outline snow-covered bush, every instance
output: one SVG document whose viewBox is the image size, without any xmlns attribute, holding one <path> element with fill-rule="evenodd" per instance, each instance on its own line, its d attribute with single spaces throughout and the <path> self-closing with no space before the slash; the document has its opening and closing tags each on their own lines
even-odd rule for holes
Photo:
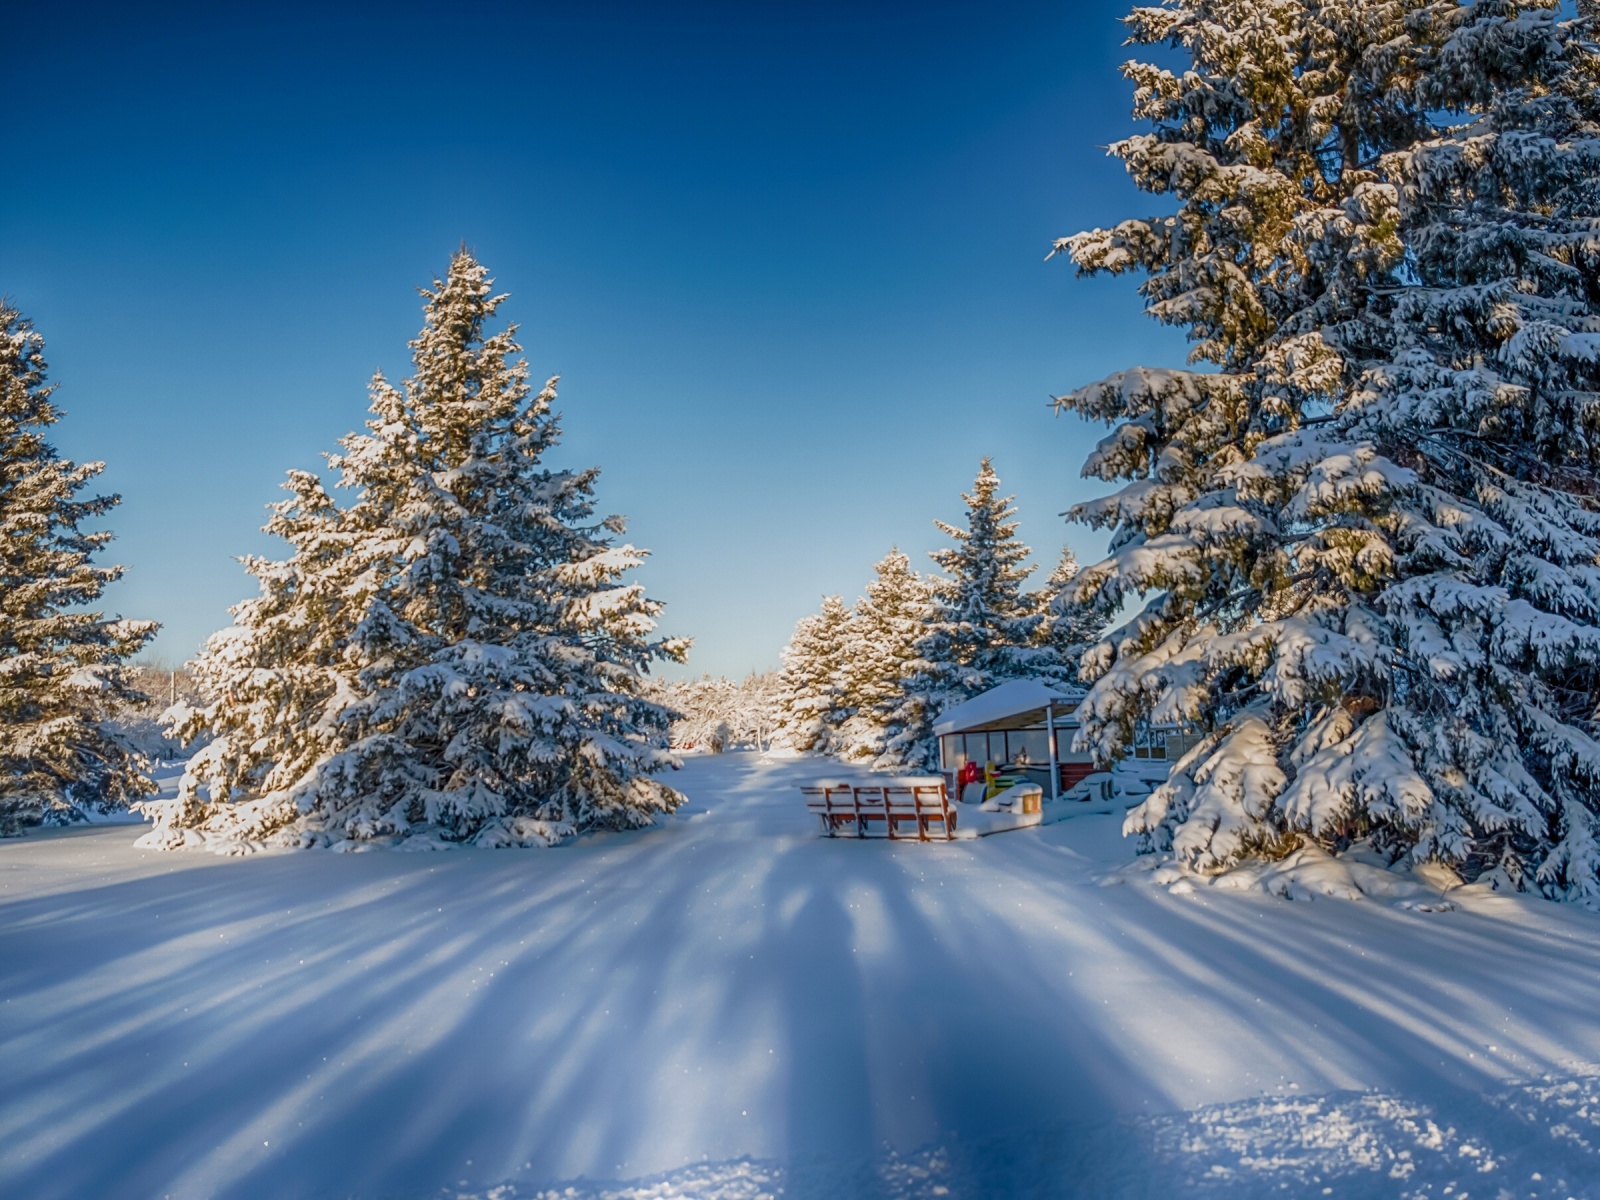
<svg viewBox="0 0 1600 1200">
<path fill-rule="evenodd" d="M 1126 19 L 1133 43 L 1176 46 L 1189 61 L 1182 70 L 1130 62 L 1136 114 L 1152 128 L 1112 147 L 1141 189 L 1176 198 L 1175 212 L 1066 238 L 1056 245 L 1086 272 L 1142 271 L 1149 313 L 1190 333 L 1199 370 L 1133 369 L 1060 398 L 1060 407 L 1111 425 L 1084 472 L 1123 486 L 1074 515 L 1113 532 L 1109 557 L 1080 574 L 1077 595 L 1111 604 L 1143 594 L 1144 610 L 1091 653 L 1086 671 L 1097 680 L 1081 710 L 1086 744 L 1105 760 L 1121 753 L 1139 720 L 1192 722 L 1208 734 L 1126 824 L 1198 871 L 1219 871 L 1249 855 L 1281 856 L 1309 838 L 1330 850 L 1371 843 L 1393 859 L 1446 862 L 1473 876 L 1570 899 L 1600 899 L 1600 754 L 1595 717 L 1600 684 L 1600 408 L 1599 129 L 1592 5 L 1567 18 L 1553 1 L 1356 0 L 1333 6 L 1302 0 L 1170 0 Z"/>
<path fill-rule="evenodd" d="M 61 458 L 44 434 L 60 417 L 47 382 L 43 339 L 15 307 L 0 299 L 0 836 L 17 833 L 24 825 L 80 819 L 85 809 L 115 809 L 152 791 L 143 757 L 112 721 L 142 698 L 128 680 L 124 663 L 156 633 L 156 623 L 108 618 L 90 608 L 124 568 L 95 565 L 94 558 L 112 539 L 112 533 L 83 528 L 119 504 L 118 496 L 83 497 L 82 489 L 104 469 L 101 463 L 76 464 Z"/>
<path fill-rule="evenodd" d="M 266 529 L 291 543 L 287 560 L 246 559 L 261 593 L 234 608 L 235 626 L 212 637 L 194 668 L 207 702 L 178 716 L 181 734 L 213 738 L 192 760 L 175 800 L 143 804 L 157 825 L 145 845 L 228 844 L 259 840 L 301 846 L 419 834 L 426 843 L 550 844 L 583 829 L 642 827 L 682 803 L 681 795 L 651 776 L 673 761 L 665 745 L 670 712 L 644 695 L 647 669 L 656 659 L 682 660 L 686 641 L 650 639 L 660 606 L 621 577 L 646 555 L 616 541 L 622 520 L 593 517 L 596 470 L 553 470 L 541 461 L 559 438 L 554 379 L 535 392 L 512 327 L 491 335 L 485 329 L 501 303 L 484 268 L 463 249 L 426 297 L 424 329 L 412 344 L 414 375 L 399 389 L 375 377 L 367 433 L 347 437 L 329 463 L 338 493 L 309 471 L 289 473 L 290 499 L 276 505 Z"/>
</svg>

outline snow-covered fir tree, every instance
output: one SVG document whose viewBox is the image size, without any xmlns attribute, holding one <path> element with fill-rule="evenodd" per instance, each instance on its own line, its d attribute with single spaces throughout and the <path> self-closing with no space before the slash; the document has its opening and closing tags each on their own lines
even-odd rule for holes
<svg viewBox="0 0 1600 1200">
<path fill-rule="evenodd" d="M 118 808 L 153 791 L 141 757 L 112 719 L 144 699 L 129 683 L 123 664 L 156 634 L 156 623 L 109 618 L 91 608 L 124 568 L 93 561 L 112 539 L 111 532 L 86 528 L 120 503 L 116 495 L 84 496 L 82 491 L 104 469 L 101 463 L 76 464 L 59 456 L 46 433 L 60 418 L 47 378 L 43 338 L 12 304 L 0 299 L 0 836 L 17 833 L 25 825 L 81 819 L 85 811 Z"/>
<path fill-rule="evenodd" d="M 885 769 L 929 769 L 938 759 L 931 727 L 940 712 L 1006 680 L 1035 677 L 1064 678 L 1067 670 L 1038 639 L 1043 616 L 1036 598 L 1023 588 L 1032 568 L 1023 565 L 1030 551 L 1018 538 L 1012 498 L 999 496 L 999 481 L 988 458 L 983 459 L 971 493 L 962 495 L 967 507 L 966 527 L 934 522 L 956 544 L 930 553 L 943 574 L 932 579 L 928 617 L 900 687 L 900 695 L 886 719 L 884 749 L 876 764 Z"/>
<path fill-rule="evenodd" d="M 1592 902 L 1600 896 L 1600 747 L 1594 739 L 1600 653 L 1600 513 L 1596 513 L 1600 370 L 1600 172 L 1593 6 L 1569 18 L 1554 3 L 1177 0 L 1127 18 L 1133 42 L 1176 45 L 1190 61 L 1182 71 L 1134 62 L 1135 113 L 1154 127 L 1113 147 L 1142 189 L 1176 196 L 1176 212 L 1062 240 L 1081 271 L 1141 270 L 1151 315 L 1189 330 L 1202 371 L 1135 369 L 1061 398 L 1061 406 L 1112 425 L 1085 472 L 1124 486 L 1076 515 L 1113 531 L 1111 557 L 1085 571 L 1085 591 L 1112 605 L 1133 592 L 1150 596 L 1142 612 L 1095 650 L 1089 669 L 1098 679 L 1082 710 L 1087 742 L 1104 758 L 1118 754 L 1140 719 L 1191 722 L 1207 735 L 1127 824 L 1196 869 L 1218 871 L 1248 854 L 1278 855 L 1309 838 L 1334 851 L 1365 840 L 1397 861 L 1438 860 L 1499 883 Z"/>
<path fill-rule="evenodd" d="M 652 775 L 673 761 L 665 747 L 670 711 L 645 696 L 646 670 L 660 659 L 681 660 L 687 642 L 651 639 L 660 607 L 624 576 L 645 554 L 618 541 L 621 519 L 593 517 L 596 470 L 555 470 L 542 462 L 559 437 L 554 380 L 534 390 L 512 327 L 492 334 L 486 329 L 501 304 L 485 268 L 463 249 L 425 297 L 426 321 L 412 348 L 414 372 L 401 389 L 375 377 L 367 433 L 346 438 L 328 462 L 347 504 L 311 473 L 294 471 L 266 529 L 290 542 L 286 561 L 245 560 L 261 594 L 234 609 L 235 626 L 212 638 L 195 667 L 210 703 L 183 716 L 181 732 L 213 739 L 192 761 L 175 801 L 144 804 L 158 825 L 145 843 L 236 846 L 259 840 L 304 846 L 419 835 L 428 843 L 550 844 L 583 829 L 643 827 L 681 803 L 681 796 Z"/>
<path fill-rule="evenodd" d="M 843 703 L 846 655 L 851 612 L 838 594 L 825 597 L 819 612 L 800 619 L 789 644 L 783 650 L 778 700 L 779 724 L 774 736 L 774 743 L 797 752 L 834 753 L 838 728 L 851 715 Z"/>
<path fill-rule="evenodd" d="M 896 547 L 874 566 L 874 576 L 855 605 L 848 625 L 837 710 L 849 714 L 839 719 L 835 742 L 837 755 L 851 761 L 874 761 L 884 753 L 890 716 L 902 698 L 902 684 L 916 658 L 916 642 L 925 634 L 930 613 L 931 583 L 911 568 L 910 558 Z"/>
<path fill-rule="evenodd" d="M 1072 549 L 1066 546 L 1058 563 L 1042 587 L 1033 595 L 1034 602 L 1041 615 L 1036 637 L 1038 645 L 1049 652 L 1066 680 L 1077 680 L 1082 658 L 1098 641 L 1109 625 L 1106 616 L 1097 606 L 1079 598 L 1078 585 L 1081 568 Z"/>
</svg>

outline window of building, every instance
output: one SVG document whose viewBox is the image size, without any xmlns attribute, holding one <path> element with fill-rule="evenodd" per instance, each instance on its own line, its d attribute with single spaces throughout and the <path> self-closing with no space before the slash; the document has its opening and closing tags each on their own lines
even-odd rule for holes
<svg viewBox="0 0 1600 1200">
<path fill-rule="evenodd" d="M 1048 764 L 1050 757 L 1048 732 L 1042 728 L 1008 732 L 1008 761 L 1015 762 L 1023 752 L 1031 763 L 1037 765 Z"/>
<path fill-rule="evenodd" d="M 960 771 L 966 762 L 965 748 L 960 734 L 944 735 L 940 738 L 940 756 L 945 769 L 952 771 Z"/>
</svg>

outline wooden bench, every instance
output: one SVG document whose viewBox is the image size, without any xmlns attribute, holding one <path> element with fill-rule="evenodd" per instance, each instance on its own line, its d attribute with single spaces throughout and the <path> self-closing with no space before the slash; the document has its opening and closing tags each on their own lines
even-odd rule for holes
<svg viewBox="0 0 1600 1200">
<path fill-rule="evenodd" d="M 809 812 L 818 817 L 822 832 L 832 838 L 842 829 L 850 829 L 856 837 L 885 836 L 896 841 L 904 838 L 903 827 L 911 824 L 919 841 L 933 840 L 932 827 L 938 825 L 942 841 L 954 838 L 958 813 L 950 801 L 943 780 L 934 776 L 889 779 L 882 784 L 856 784 L 840 780 L 821 780 L 801 787 Z"/>
</svg>

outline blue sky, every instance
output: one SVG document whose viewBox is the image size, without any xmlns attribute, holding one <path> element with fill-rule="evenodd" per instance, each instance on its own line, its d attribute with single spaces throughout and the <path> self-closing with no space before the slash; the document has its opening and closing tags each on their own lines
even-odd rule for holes
<svg viewBox="0 0 1600 1200">
<path fill-rule="evenodd" d="M 794 623 L 830 591 L 855 596 L 891 543 L 919 558 L 942 542 L 932 518 L 957 519 L 981 454 L 991 454 L 1044 569 L 1066 541 L 1091 558 L 1104 540 L 1057 515 L 1103 486 L 1078 477 L 1098 430 L 1049 412 L 1048 396 L 1128 365 L 1182 361 L 1182 339 L 1142 317 L 1133 280 L 1078 280 L 1063 261 L 1042 262 L 1053 237 L 1148 210 L 1103 146 L 1131 131 L 1117 3 L 1064 4 L 440 5 L 107 8 L 39 5 L 10 17 L 1 59 L 14 144 L 0 206 L 0 286 L 43 332 L 64 418 L 55 441 L 69 457 L 106 460 L 105 486 L 122 494 L 111 555 L 129 568 L 110 607 L 165 623 L 155 654 L 185 659 L 253 587 L 234 558 L 280 549 L 258 530 L 286 469 L 310 466 L 363 418 L 371 371 L 403 377 L 425 285 L 464 240 L 495 273 L 536 375 L 559 373 L 566 437 L 556 464 L 601 466 L 601 506 L 630 518 L 629 540 L 654 552 L 641 577 L 667 608 L 664 628 L 697 639 L 689 670 L 733 674 L 774 665 Z"/>
</svg>

